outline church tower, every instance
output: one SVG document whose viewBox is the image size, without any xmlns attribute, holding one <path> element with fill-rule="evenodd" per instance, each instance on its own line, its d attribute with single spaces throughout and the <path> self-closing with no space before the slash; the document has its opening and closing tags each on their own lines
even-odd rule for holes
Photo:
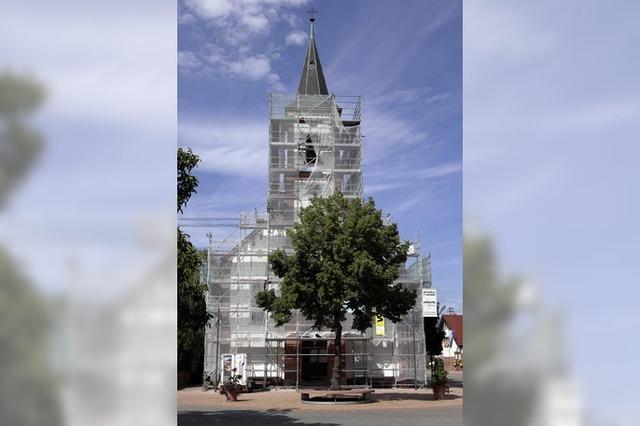
<svg viewBox="0 0 640 426">
<path fill-rule="evenodd" d="M 269 206 L 274 224 L 291 225 L 295 220 L 299 209 L 308 205 L 312 196 L 328 196 L 339 190 L 347 197 L 362 197 L 361 141 L 360 126 L 360 97 L 339 97 L 329 93 L 317 48 L 315 33 L 315 18 L 311 17 L 307 48 L 297 93 L 292 95 L 272 94 L 270 105 L 269 150 Z"/>
</svg>

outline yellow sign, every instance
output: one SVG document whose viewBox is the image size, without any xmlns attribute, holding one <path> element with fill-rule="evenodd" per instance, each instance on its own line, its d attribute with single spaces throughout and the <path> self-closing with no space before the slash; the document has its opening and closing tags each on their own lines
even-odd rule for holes
<svg viewBox="0 0 640 426">
<path fill-rule="evenodd" d="M 376 335 L 379 336 L 384 336 L 385 334 L 385 322 L 384 317 L 380 316 L 381 315 L 376 315 L 375 321 L 376 331 Z"/>
</svg>

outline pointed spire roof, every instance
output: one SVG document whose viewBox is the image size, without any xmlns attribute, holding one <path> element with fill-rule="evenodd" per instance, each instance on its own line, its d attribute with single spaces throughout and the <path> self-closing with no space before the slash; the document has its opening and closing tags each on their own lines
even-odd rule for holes
<svg viewBox="0 0 640 426">
<path fill-rule="evenodd" d="M 298 90 L 298 94 L 313 95 L 327 95 L 329 94 L 319 57 L 315 41 L 314 27 L 315 17 L 312 15 L 310 19 L 310 28 L 308 44 L 306 55 Z"/>
</svg>

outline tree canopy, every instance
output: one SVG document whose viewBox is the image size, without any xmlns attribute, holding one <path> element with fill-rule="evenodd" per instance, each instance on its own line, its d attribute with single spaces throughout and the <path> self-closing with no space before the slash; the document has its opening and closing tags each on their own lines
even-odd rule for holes
<svg viewBox="0 0 640 426">
<path fill-rule="evenodd" d="M 277 326 L 281 326 L 290 320 L 294 309 L 298 309 L 318 329 L 327 328 L 335 332 L 333 386 L 338 386 L 340 362 L 339 357 L 342 323 L 348 312 L 353 318 L 352 328 L 362 332 L 371 326 L 374 315 L 380 315 L 396 323 L 415 305 L 416 293 L 397 282 L 401 267 L 407 260 L 408 242 L 401 242 L 396 224 L 383 221 L 382 212 L 376 208 L 373 200 L 347 199 L 339 192 L 330 197 L 313 199 L 308 207 L 301 209 L 298 222 L 288 232 L 295 251 L 291 256 L 279 249 L 269 256 L 270 265 L 275 275 L 282 278 L 279 288 L 279 295 L 272 289 L 259 292 L 256 297 L 257 305 L 270 312 Z"/>
<path fill-rule="evenodd" d="M 63 424 L 63 413 L 59 396 L 59 378 L 51 362 L 55 328 L 60 320 L 55 298 L 44 296 L 21 269 L 18 262 L 4 246 L 0 244 L 0 360 L 0 408 L 3 424 L 21 425 L 26 424 L 37 426 L 43 425 L 54 426 Z M 19 183 L 28 173 L 40 154 L 43 142 L 40 132 L 30 124 L 32 114 L 36 113 L 46 96 L 43 85 L 29 77 L 3 70 L 0 74 L 0 211 L 3 211 Z"/>
<path fill-rule="evenodd" d="M 0 199 L 0 209 L 6 203 L 6 199 L 16 185 L 25 175 L 40 153 L 42 143 L 40 133 L 29 125 L 30 116 L 36 111 L 43 101 L 45 96 L 45 90 L 40 84 L 27 77 L 20 76 L 8 71 L 3 71 L 0 75 L 0 148 Z"/>
<path fill-rule="evenodd" d="M 199 182 L 197 177 L 192 174 L 192 170 L 196 167 L 200 160 L 198 156 L 192 152 L 191 148 L 186 149 L 178 148 L 177 163 L 177 212 L 182 213 L 192 194 L 196 193 Z"/>
<path fill-rule="evenodd" d="M 202 346 L 204 327 L 211 316 L 206 311 L 205 293 L 208 286 L 202 285 L 200 279 L 202 263 L 201 255 L 189 239 L 189 235 L 177 228 L 177 290 L 178 312 L 178 370 L 197 372 L 202 368 L 203 350 Z M 177 158 L 177 210 L 180 214 L 192 195 L 196 192 L 198 184 L 198 178 L 191 173 L 201 159 L 189 149 L 185 150 L 179 147 Z"/>
</svg>

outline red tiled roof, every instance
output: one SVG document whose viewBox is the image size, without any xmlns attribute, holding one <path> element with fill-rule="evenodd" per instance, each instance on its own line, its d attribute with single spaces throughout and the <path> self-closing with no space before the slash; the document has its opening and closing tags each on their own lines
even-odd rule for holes
<svg viewBox="0 0 640 426">
<path fill-rule="evenodd" d="M 463 315 L 451 314 L 447 314 L 445 315 L 441 315 L 446 325 L 449 329 L 454 331 L 454 337 L 457 345 L 463 347 Z"/>
</svg>

